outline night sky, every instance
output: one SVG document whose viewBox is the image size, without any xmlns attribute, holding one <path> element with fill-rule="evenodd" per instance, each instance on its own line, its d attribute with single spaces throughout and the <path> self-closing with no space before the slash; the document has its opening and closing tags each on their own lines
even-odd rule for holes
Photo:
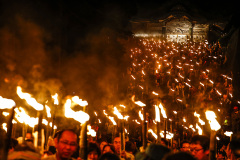
<svg viewBox="0 0 240 160">
<path fill-rule="evenodd" d="M 126 84 L 122 80 L 128 66 L 124 44 L 127 44 L 127 37 L 131 35 L 129 21 L 133 18 L 155 18 L 164 14 L 170 10 L 175 4 L 181 4 L 190 12 L 194 15 L 200 15 L 210 20 L 224 19 L 228 21 L 237 10 L 234 3 L 215 1 L 202 1 L 178 0 L 162 1 L 156 0 L 134 1 L 126 0 L 122 1 L 94 0 L 83 0 L 76 1 L 68 0 L 16 0 L 18 1 L 1 0 L 0 27 L 0 64 L 2 77 L 1 82 L 6 77 L 15 77 L 13 86 L 17 84 L 22 86 L 29 92 L 37 95 L 38 91 L 44 91 L 47 95 L 59 92 L 63 97 L 67 95 L 78 95 L 82 98 L 88 100 L 92 106 L 111 104 L 114 101 L 121 101 L 124 97 Z M 4 84 L 0 92 L 7 97 L 13 93 L 9 84 Z"/>
</svg>

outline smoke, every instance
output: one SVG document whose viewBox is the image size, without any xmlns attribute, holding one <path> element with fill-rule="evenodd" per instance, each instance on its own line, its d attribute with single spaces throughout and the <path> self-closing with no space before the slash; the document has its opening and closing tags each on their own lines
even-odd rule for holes
<svg viewBox="0 0 240 160">
<path fill-rule="evenodd" d="M 124 71 L 126 71 L 124 56 L 125 52 L 123 48 L 120 44 L 114 37 L 116 33 L 112 32 L 109 28 L 103 28 L 99 34 L 89 34 L 86 39 L 86 44 L 88 44 L 89 48 L 85 53 L 81 53 L 77 52 L 71 58 L 67 59 L 63 62 L 61 74 L 61 78 L 63 83 L 67 90 L 66 92 L 70 94 L 75 94 L 87 99 L 91 105 L 95 108 L 105 105 L 114 104 L 118 102 L 119 91 L 118 87 L 122 85 L 123 78 L 122 78 Z"/>
<path fill-rule="evenodd" d="M 115 104 L 118 102 L 120 93 L 118 87 L 123 85 L 123 74 L 126 70 L 126 67 L 124 57 L 125 52 L 123 47 L 116 37 L 118 33 L 109 28 L 102 28 L 98 34 L 88 34 L 84 40 L 84 43 L 87 49 L 83 51 L 76 51 L 72 53 L 68 53 L 60 49 L 62 47 L 57 44 L 51 47 L 46 47 L 46 38 L 48 42 L 54 39 L 51 34 L 45 31 L 42 27 L 31 21 L 18 16 L 17 15 L 14 28 L 11 26 L 4 26 L 0 31 L 1 36 L 0 41 L 1 46 L 0 49 L 1 54 L 0 58 L 3 63 L 2 72 L 3 78 L 10 77 L 9 80 L 1 90 L 1 94 L 5 94 L 7 96 L 15 94 L 15 88 L 18 84 L 25 88 L 27 92 L 32 93 L 35 97 L 43 102 L 48 99 L 53 94 L 58 93 L 62 96 L 73 95 L 78 95 L 79 97 L 88 101 L 90 109 L 94 109 L 111 104 Z"/>
</svg>

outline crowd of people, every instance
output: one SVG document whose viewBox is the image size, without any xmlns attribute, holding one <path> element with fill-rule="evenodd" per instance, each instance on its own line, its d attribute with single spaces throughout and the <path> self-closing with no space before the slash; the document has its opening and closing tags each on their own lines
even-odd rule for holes
<svg viewBox="0 0 240 160">
<path fill-rule="evenodd" d="M 214 111 L 217 115 L 220 124 L 227 127 L 234 132 L 238 132 L 239 116 L 239 101 L 234 98 L 232 80 L 233 74 L 227 70 L 224 70 L 224 66 L 226 59 L 224 50 L 219 43 L 209 44 L 207 41 L 203 42 L 193 42 L 181 43 L 167 42 L 154 39 L 138 39 L 135 48 L 132 48 L 130 53 L 131 65 L 128 69 L 129 81 L 128 93 L 131 95 L 135 95 L 141 99 L 143 94 L 148 94 L 155 93 L 156 97 L 162 101 L 166 107 L 169 113 L 176 111 L 182 115 L 180 116 L 190 120 L 192 119 L 194 111 L 204 116 L 204 112 L 209 109 Z"/>
<path fill-rule="evenodd" d="M 156 41 L 152 39 L 139 39 L 136 48 L 130 50 L 131 65 L 128 69 L 129 81 L 128 93 L 135 96 L 140 99 L 146 94 L 151 94 L 162 101 L 167 110 L 168 116 L 174 111 L 179 114 L 179 117 L 189 118 L 191 124 L 191 117 L 194 111 L 204 116 L 204 112 L 208 109 L 214 110 L 218 116 L 218 120 L 222 127 L 226 126 L 232 130 L 234 134 L 238 132 L 238 121 L 239 117 L 238 106 L 234 101 L 233 94 L 232 77 L 231 73 L 225 74 L 222 69 L 224 65 L 225 59 L 224 52 L 219 44 L 210 45 L 206 42 L 202 42 L 196 43 L 190 42 L 183 44 L 171 42 L 160 41 Z M 205 160 L 209 159 L 210 153 L 209 147 L 210 143 L 210 138 L 204 135 L 198 135 L 194 134 L 192 137 L 182 140 L 180 144 L 173 142 L 171 147 L 163 137 L 160 141 L 150 142 L 145 149 L 135 141 L 130 140 L 126 140 L 125 147 L 121 146 L 121 138 L 117 136 L 113 138 L 110 143 L 108 137 L 95 140 L 88 140 L 86 155 L 88 160 L 185 160 Z M 52 160 L 83 159 L 82 155 L 79 157 L 79 135 L 73 130 L 67 129 L 56 132 L 53 138 L 49 138 L 47 145 L 46 150 L 40 153 L 38 149 L 33 146 L 33 135 L 27 132 L 24 142 L 21 143 L 14 139 L 11 140 L 8 156 L 8 159 L 33 159 Z M 215 156 L 217 160 L 235 160 L 240 159 L 240 139 L 234 139 L 230 142 L 219 144 Z M 176 121 L 176 119 L 171 120 Z"/>
<path fill-rule="evenodd" d="M 140 152 L 135 143 L 131 141 L 125 141 L 125 150 L 122 150 L 120 137 L 116 136 L 111 143 L 103 139 L 97 140 L 96 141 L 90 140 L 88 141 L 87 150 L 87 159 L 90 160 L 209 160 L 209 145 L 210 141 L 209 137 L 202 135 L 194 135 L 190 141 L 185 140 L 181 142 L 180 146 L 171 147 L 167 145 L 166 141 L 163 139 L 157 143 L 150 143 L 146 148 Z M 18 141 L 12 139 L 11 143 L 9 150 L 8 159 L 12 159 L 47 160 L 66 160 L 75 159 L 80 160 L 84 157 L 79 157 L 79 139 L 77 135 L 74 130 L 68 129 L 64 129 L 56 132 L 53 138 L 53 143 L 49 142 L 46 150 L 41 154 L 38 151 L 33 145 L 33 137 L 30 132 L 26 134 L 25 142 L 18 144 Z M 228 146 L 223 146 L 217 154 L 216 159 L 219 160 L 237 160 L 240 156 L 240 138 L 232 141 Z"/>
</svg>

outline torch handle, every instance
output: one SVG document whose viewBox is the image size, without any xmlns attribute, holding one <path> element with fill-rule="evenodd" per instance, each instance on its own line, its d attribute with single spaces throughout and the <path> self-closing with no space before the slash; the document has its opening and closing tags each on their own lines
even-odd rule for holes
<svg viewBox="0 0 240 160">
<path fill-rule="evenodd" d="M 5 139 L 4 147 L 3 158 L 2 156 L 3 160 L 7 160 L 8 156 L 8 151 L 9 147 L 12 134 L 12 130 L 13 124 L 12 122 L 15 112 L 14 113 L 15 105 L 11 110 L 9 119 L 7 125 L 7 133 Z"/>
</svg>

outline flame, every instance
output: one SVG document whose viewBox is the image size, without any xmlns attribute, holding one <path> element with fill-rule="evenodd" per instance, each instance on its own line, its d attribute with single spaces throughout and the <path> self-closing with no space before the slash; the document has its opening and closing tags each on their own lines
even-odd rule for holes
<svg viewBox="0 0 240 160">
<path fill-rule="evenodd" d="M 145 104 L 140 101 L 135 101 L 137 102 L 133 102 L 141 107 L 143 107 L 147 105 Z"/>
<path fill-rule="evenodd" d="M 3 123 L 2 125 L 3 131 L 4 129 L 7 133 L 7 123 Z"/>
<path fill-rule="evenodd" d="M 151 93 L 158 96 L 159 94 L 154 91 Z"/>
<path fill-rule="evenodd" d="M 156 122 L 160 122 L 160 113 L 159 108 L 156 104 L 155 107 L 155 120 Z"/>
<path fill-rule="evenodd" d="M 198 134 L 201 135 L 202 135 L 203 132 L 200 126 L 196 123 L 196 129 L 198 129 Z"/>
<path fill-rule="evenodd" d="M 81 123 L 84 123 L 90 119 L 88 118 L 90 118 L 88 114 L 82 111 L 78 111 L 76 112 L 71 109 L 71 103 L 72 103 L 71 99 L 67 99 L 66 103 L 64 104 L 65 112 L 65 116 L 68 118 L 72 118 Z"/>
<path fill-rule="evenodd" d="M 72 96 L 72 101 L 83 107 L 88 105 L 88 102 L 86 101 L 82 101 L 82 99 L 78 99 L 80 98 L 78 96 L 74 96 L 73 98 Z"/>
<path fill-rule="evenodd" d="M 198 118 L 198 120 L 201 125 L 205 125 L 205 122 L 200 118 L 200 114 L 198 114 L 195 110 L 194 115 L 194 116 Z"/>
<path fill-rule="evenodd" d="M 143 115 L 140 109 L 139 112 L 139 116 L 142 121 L 144 120 Z"/>
<path fill-rule="evenodd" d="M 87 131 L 87 135 L 91 135 L 92 137 L 96 137 L 96 131 L 94 129 L 93 130 L 89 124 L 87 127 L 88 133 Z"/>
<path fill-rule="evenodd" d="M 209 120 L 210 126 L 212 130 L 216 131 L 220 129 L 221 127 L 219 123 L 217 122 L 215 113 L 212 111 L 207 111 L 205 112 L 207 120 Z"/>
<path fill-rule="evenodd" d="M 57 129 L 57 126 L 55 124 L 53 129 Z M 50 121 L 49 126 L 52 127 L 52 122 L 51 123 Z"/>
<path fill-rule="evenodd" d="M 13 100 L 4 98 L 0 96 L 0 109 L 10 109 L 14 106 L 16 105 L 14 101 Z"/>
<path fill-rule="evenodd" d="M 124 107 L 122 108 L 126 108 L 126 106 L 121 104 L 118 106 Z"/>
<path fill-rule="evenodd" d="M 167 118 L 166 112 L 165 111 L 161 103 L 160 102 L 159 107 L 161 110 L 161 112 L 163 116 L 163 118 Z"/>
<path fill-rule="evenodd" d="M 114 117 L 109 116 L 108 118 L 112 121 L 113 125 L 117 125 L 116 120 L 115 122 Z"/>
<path fill-rule="evenodd" d="M 2 115 L 6 116 L 5 117 L 9 115 L 9 113 L 7 112 L 2 112 Z"/>
<path fill-rule="evenodd" d="M 125 119 L 127 121 L 130 116 L 126 115 L 126 117 L 125 115 L 123 119 Z"/>
<path fill-rule="evenodd" d="M 114 112 L 115 116 L 116 114 L 119 119 L 123 119 L 123 118 L 122 114 L 118 111 L 116 107 L 114 107 L 114 111 L 113 114 Z"/>
<path fill-rule="evenodd" d="M 108 115 L 104 109 L 103 111 L 104 115 L 108 116 Z"/>
<path fill-rule="evenodd" d="M 158 138 L 157 134 L 154 133 L 152 129 L 149 129 L 148 132 L 152 134 L 156 140 Z"/>
<path fill-rule="evenodd" d="M 50 108 L 49 106 L 45 105 L 46 110 L 47 114 L 47 117 L 50 118 L 51 117 Z"/>
<path fill-rule="evenodd" d="M 186 122 L 186 118 L 184 116 L 183 118 L 183 122 Z"/>
<path fill-rule="evenodd" d="M 32 96 L 28 93 L 26 93 L 22 92 L 22 89 L 19 85 L 17 88 L 17 92 L 18 96 L 22 99 L 25 99 L 30 106 L 31 106 L 38 111 L 43 110 L 43 105 L 37 102 L 36 99 L 32 98 Z"/>
<path fill-rule="evenodd" d="M 234 133 L 231 131 L 227 131 L 223 134 L 229 137 L 232 137 L 230 136 Z"/>
<path fill-rule="evenodd" d="M 58 96 L 58 95 L 59 94 L 55 93 L 56 94 L 51 97 L 54 99 L 54 103 L 55 105 L 59 105 Z"/>
<path fill-rule="evenodd" d="M 166 139 L 172 139 L 174 136 L 174 134 L 170 132 L 166 131 Z M 161 131 L 160 135 L 163 139 L 164 137 L 164 131 Z"/>
<path fill-rule="evenodd" d="M 18 107 L 20 108 L 15 108 L 15 117 L 17 120 L 18 121 L 21 123 L 24 123 L 28 125 L 33 128 L 34 126 L 38 124 L 38 118 L 34 118 L 29 116 L 22 107 Z"/>
<path fill-rule="evenodd" d="M 195 128 L 194 129 L 192 124 L 188 127 L 190 128 L 195 132 L 196 131 Z"/>
</svg>

